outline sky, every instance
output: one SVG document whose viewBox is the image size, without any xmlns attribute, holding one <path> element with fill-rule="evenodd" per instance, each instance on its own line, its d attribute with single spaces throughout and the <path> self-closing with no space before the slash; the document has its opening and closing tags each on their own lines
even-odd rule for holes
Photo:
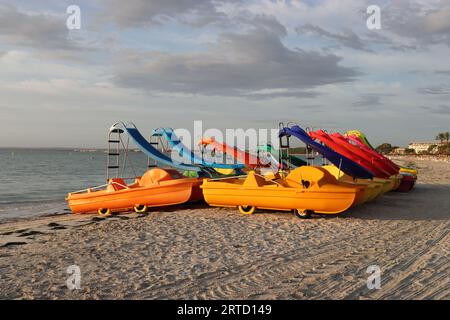
<svg viewBox="0 0 450 320">
<path fill-rule="evenodd" d="M 293 122 L 304 126 L 342 132 L 349 129 L 361 129 L 373 144 L 388 142 L 402 147 L 411 141 L 431 141 L 439 132 L 450 131 L 450 0 L 407 1 L 345 0 L 272 1 L 266 0 L 146 0 L 42 1 L 0 0 L 0 147 L 105 147 L 109 125 L 117 121 L 132 121 L 145 132 L 160 126 L 191 129 L 195 120 L 203 120 L 203 128 L 277 128 L 279 122 Z M 65 12 L 70 4 L 80 7 L 81 28 L 72 30 L 67 28 L 66 21 L 70 15 Z M 366 22 L 370 15 L 366 11 L 369 5 L 380 6 L 381 29 L 368 29 Z"/>
</svg>

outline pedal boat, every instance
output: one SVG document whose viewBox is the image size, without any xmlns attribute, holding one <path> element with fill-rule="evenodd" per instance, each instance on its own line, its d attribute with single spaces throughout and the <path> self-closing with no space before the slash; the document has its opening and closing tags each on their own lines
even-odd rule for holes
<svg viewBox="0 0 450 320">
<path fill-rule="evenodd" d="M 331 174 L 339 181 L 344 182 L 349 184 L 366 186 L 364 192 L 364 196 L 361 201 L 361 203 L 372 201 L 391 189 L 393 187 L 393 183 L 391 180 L 378 178 L 368 179 L 354 179 L 350 176 L 339 170 L 339 168 L 333 165 L 326 165 L 321 167 L 325 169 Z"/>
<path fill-rule="evenodd" d="M 400 192 L 408 192 L 413 189 L 417 179 L 417 176 L 413 174 L 405 172 L 401 172 L 402 179 L 400 184 L 398 187 L 395 191 Z"/>
<path fill-rule="evenodd" d="M 118 212 L 134 210 L 141 213 L 146 212 L 149 207 L 166 206 L 184 203 L 190 201 L 202 199 L 202 193 L 199 187 L 201 183 L 201 179 L 195 178 L 186 178 L 176 170 L 170 169 L 153 168 L 149 170 L 141 177 L 136 178 L 134 183 L 127 185 L 123 179 L 119 178 L 110 179 L 106 185 L 94 188 L 90 188 L 76 192 L 69 193 L 66 199 L 72 212 L 76 214 L 97 212 L 101 215 L 108 215 L 114 212 Z"/>
<path fill-rule="evenodd" d="M 269 180 L 251 170 L 245 178 L 204 179 L 201 186 L 205 200 L 210 206 L 237 207 L 242 214 L 252 214 L 256 208 L 285 211 L 293 211 L 299 218 L 308 218 L 312 213 L 333 214 L 338 214 L 361 202 L 366 186 L 352 185 L 340 182 L 326 170 L 320 167 L 312 166 L 302 166 L 291 171 L 285 178 L 280 175 L 275 180 Z"/>
</svg>

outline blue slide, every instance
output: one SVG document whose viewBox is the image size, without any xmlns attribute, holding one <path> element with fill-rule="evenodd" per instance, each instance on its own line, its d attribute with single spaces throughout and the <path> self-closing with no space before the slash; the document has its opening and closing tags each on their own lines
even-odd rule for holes
<svg viewBox="0 0 450 320">
<path fill-rule="evenodd" d="M 181 170 L 185 170 L 198 172 L 203 171 L 199 166 L 174 162 L 173 162 L 171 158 L 165 155 L 151 145 L 142 135 L 136 128 L 125 126 L 124 127 L 127 133 L 132 139 L 139 148 L 143 152 L 149 157 L 159 162 L 174 168 Z"/>
<path fill-rule="evenodd" d="M 223 169 L 240 169 L 244 168 L 244 164 L 226 164 L 207 162 L 200 158 L 196 155 L 181 142 L 174 132 L 172 128 L 159 128 L 153 130 L 152 135 L 159 135 L 164 137 L 168 142 L 173 149 L 173 150 L 177 151 L 180 155 L 194 164 L 204 167 Z"/>
<path fill-rule="evenodd" d="M 279 137 L 288 136 L 293 136 L 297 138 L 327 159 L 337 167 L 338 167 L 345 173 L 355 178 L 370 179 L 374 177 L 373 173 L 351 160 L 343 156 L 329 148 L 321 144 L 316 142 L 301 128 L 297 125 L 293 125 L 295 126 L 281 128 L 279 132 Z"/>
</svg>

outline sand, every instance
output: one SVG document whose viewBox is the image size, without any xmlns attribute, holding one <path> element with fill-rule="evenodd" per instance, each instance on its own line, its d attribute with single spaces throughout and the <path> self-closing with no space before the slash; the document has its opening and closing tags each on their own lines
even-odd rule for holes
<svg viewBox="0 0 450 320">
<path fill-rule="evenodd" d="M 316 216 L 309 220 L 301 220 L 287 213 L 263 212 L 244 217 L 235 209 L 211 208 L 201 204 L 154 209 L 149 215 L 126 214 L 105 219 L 91 215 L 62 215 L 9 222 L 0 225 L 0 298 L 7 299 L 450 299 L 449 261 L 450 199 L 450 163 L 402 158 L 395 161 L 406 163 L 413 161 L 420 171 L 418 184 L 411 193 L 389 193 L 371 203 L 365 204 L 338 216 Z M 68 266 L 76 264 L 81 270 L 81 287 L 77 290 L 68 290 L 66 283 Z M 367 288 L 367 267 L 375 264 L 381 269 L 381 289 Z"/>
</svg>

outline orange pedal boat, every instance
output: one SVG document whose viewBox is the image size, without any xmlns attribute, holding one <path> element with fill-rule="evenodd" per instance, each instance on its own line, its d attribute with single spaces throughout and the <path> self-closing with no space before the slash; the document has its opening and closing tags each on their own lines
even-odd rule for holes
<svg viewBox="0 0 450 320">
<path fill-rule="evenodd" d="M 312 213 L 335 214 L 340 213 L 361 202 L 364 196 L 365 186 L 357 186 L 340 182 L 326 170 L 320 167 L 310 166 L 303 166 L 293 170 L 284 178 L 278 175 L 277 179 L 269 180 L 251 170 L 246 178 L 205 179 L 201 187 L 206 202 L 213 206 L 238 207 L 240 212 L 244 214 L 252 214 L 256 208 L 286 211 L 293 211 L 299 218 L 308 218 Z"/>
<path fill-rule="evenodd" d="M 177 171 L 172 169 L 153 168 L 149 170 L 141 177 L 136 178 L 134 183 L 127 185 L 123 179 L 117 178 L 109 179 L 107 184 L 102 186 L 87 189 L 76 192 L 69 193 L 66 199 L 70 208 L 73 213 L 86 213 L 97 212 L 101 215 L 108 215 L 114 212 L 126 211 L 133 210 L 141 213 L 146 212 L 149 207 L 163 206 L 179 204 L 189 201 L 202 199 L 202 193 L 200 189 L 201 180 L 197 178 L 186 178 Z"/>
</svg>

